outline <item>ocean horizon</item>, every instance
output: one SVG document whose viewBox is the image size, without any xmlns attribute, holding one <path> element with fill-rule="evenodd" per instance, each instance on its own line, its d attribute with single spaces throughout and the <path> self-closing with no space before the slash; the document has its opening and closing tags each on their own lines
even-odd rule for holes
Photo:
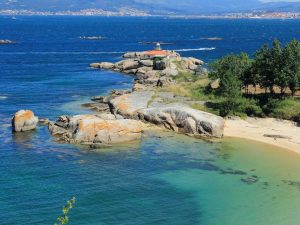
<svg viewBox="0 0 300 225">
<path fill-rule="evenodd" d="M 131 89 L 134 78 L 120 73 L 89 68 L 89 64 L 95 62 L 116 62 L 121 60 L 124 53 L 131 51 L 146 51 L 154 47 L 139 42 L 167 42 L 171 45 L 163 45 L 162 49 L 178 51 L 182 56 L 199 58 L 205 62 L 205 66 L 217 59 L 231 53 L 245 52 L 252 56 L 264 43 L 271 44 L 274 38 L 278 38 L 284 44 L 295 38 L 300 40 L 300 24 L 298 20 L 210 19 L 185 19 L 158 17 L 84 17 L 55 16 L 51 17 L 18 16 L 14 19 L 8 16 L 0 16 L 0 39 L 9 39 L 17 43 L 0 46 L 0 185 L 0 224 L 6 225 L 45 224 L 54 224 L 65 202 L 73 197 L 77 199 L 75 207 L 70 213 L 70 224 L 122 224 L 126 225 L 141 224 L 154 224 L 257 225 L 298 225 L 300 218 L 300 167 L 298 154 L 269 145 L 241 139 L 227 138 L 213 142 L 193 138 L 165 131 L 147 131 L 141 141 L 119 145 L 103 150 L 92 150 L 81 146 L 56 142 L 50 135 L 46 127 L 40 126 L 34 131 L 18 134 L 11 132 L 11 119 L 14 113 L 21 109 L 30 109 L 41 118 L 47 118 L 54 121 L 61 115 L 72 115 L 94 113 L 80 105 L 89 101 L 92 96 L 105 95 L 116 89 Z M 104 36 L 104 40 L 81 40 L 80 36 Z M 247 177 L 255 177 L 258 181 L 251 184 L 247 182 Z M 219 38 L 219 40 L 209 40 L 209 38 Z"/>
</svg>

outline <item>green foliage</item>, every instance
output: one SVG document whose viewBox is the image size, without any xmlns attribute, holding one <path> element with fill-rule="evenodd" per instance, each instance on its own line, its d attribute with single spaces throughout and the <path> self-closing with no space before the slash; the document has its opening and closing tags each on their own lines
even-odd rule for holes
<svg viewBox="0 0 300 225">
<path fill-rule="evenodd" d="M 220 79 L 220 87 L 216 90 L 208 88 L 208 93 L 213 93 L 223 100 L 214 103 L 216 104 L 211 104 L 213 108 L 218 109 L 221 116 L 232 115 L 243 115 L 260 116 L 267 115 L 285 119 L 299 120 L 300 102 L 292 98 L 284 99 L 286 96 L 286 90 L 290 89 L 292 95 L 295 94 L 300 84 L 300 41 L 294 40 L 283 47 L 279 41 L 275 39 L 271 47 L 264 45 L 256 52 L 253 61 L 247 54 L 243 53 L 236 55 L 231 54 L 218 60 L 211 65 L 213 71 L 208 75 L 213 79 Z M 254 95 L 250 99 L 249 89 L 250 84 L 254 87 L 259 86 L 265 89 L 265 96 Z M 243 97 L 241 89 L 245 89 L 245 94 Z M 276 94 L 279 87 L 280 95 Z"/>
<path fill-rule="evenodd" d="M 66 205 L 64 206 L 62 210 L 63 214 L 64 215 L 59 216 L 57 219 L 58 223 L 53 224 L 56 225 L 64 225 L 68 224 L 69 220 L 68 214 L 70 210 L 74 207 L 76 200 L 74 196 L 71 200 L 67 201 Z"/>
<path fill-rule="evenodd" d="M 293 120 L 299 122 L 300 122 L 300 101 L 293 98 L 288 98 L 283 100 L 277 99 L 269 99 L 266 105 L 263 106 L 263 109 L 267 115 L 273 117 L 282 119 Z"/>
<path fill-rule="evenodd" d="M 241 116 L 241 117 L 246 116 L 262 116 L 263 114 L 262 110 L 257 101 L 253 99 L 244 98 L 242 97 L 237 97 L 239 98 L 230 99 L 228 98 L 221 102 L 218 107 L 221 116 L 226 116 L 230 115 Z"/>
<path fill-rule="evenodd" d="M 254 62 L 252 68 L 253 74 L 259 74 L 259 80 L 258 84 L 262 87 L 269 89 L 270 93 L 274 93 L 274 87 L 275 85 L 280 88 L 281 94 L 285 94 L 286 89 L 289 88 L 294 96 L 296 89 L 296 87 L 299 86 L 300 74 L 300 44 L 296 39 L 288 43 L 283 49 L 279 41 L 275 39 L 271 49 L 266 44 L 260 49 L 256 52 Z"/>
<path fill-rule="evenodd" d="M 284 67 L 283 69 L 286 74 L 288 86 L 290 89 L 293 95 L 295 94 L 297 86 L 299 85 L 300 77 L 300 44 L 297 40 L 293 40 L 288 44 L 287 45 L 283 53 Z"/>
</svg>

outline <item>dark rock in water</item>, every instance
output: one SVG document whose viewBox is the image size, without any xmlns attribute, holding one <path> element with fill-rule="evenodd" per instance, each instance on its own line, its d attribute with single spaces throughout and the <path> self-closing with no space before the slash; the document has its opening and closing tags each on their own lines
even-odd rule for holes
<svg viewBox="0 0 300 225">
<path fill-rule="evenodd" d="M 259 178 L 257 176 L 253 175 L 254 176 L 250 176 L 246 178 L 242 178 L 241 181 L 248 184 L 252 184 L 258 182 Z"/>
<path fill-rule="evenodd" d="M 264 182 L 263 185 L 265 186 L 269 186 L 269 183 L 268 182 Z"/>
<path fill-rule="evenodd" d="M 48 125 L 50 122 L 51 121 L 47 118 L 43 119 L 41 119 L 39 120 L 39 124 L 44 125 Z"/>
<path fill-rule="evenodd" d="M 246 175 L 247 173 L 243 171 L 239 170 L 234 170 L 230 168 L 231 169 L 223 169 L 221 170 L 221 174 L 226 174 L 241 175 Z"/>
<path fill-rule="evenodd" d="M 103 103 L 103 98 L 104 100 L 105 96 L 95 96 L 91 98 L 91 101 L 100 102 L 98 103 Z"/>
<path fill-rule="evenodd" d="M 291 186 L 295 186 L 300 188 L 300 181 L 285 180 L 282 181 L 282 182 Z"/>
</svg>

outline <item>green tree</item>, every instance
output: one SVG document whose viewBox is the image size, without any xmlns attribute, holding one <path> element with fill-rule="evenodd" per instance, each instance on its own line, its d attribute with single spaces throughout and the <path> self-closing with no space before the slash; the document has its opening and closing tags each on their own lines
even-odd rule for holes
<svg viewBox="0 0 300 225">
<path fill-rule="evenodd" d="M 294 39 L 285 47 L 283 55 L 284 61 L 284 70 L 286 74 L 287 78 L 288 87 L 289 87 L 293 96 L 294 96 L 298 86 L 299 86 L 300 76 L 300 42 Z"/>
<path fill-rule="evenodd" d="M 253 66 L 253 72 L 254 70 L 256 74 L 259 74 L 259 83 L 260 87 L 265 88 L 266 92 L 269 88 L 270 92 L 274 92 L 274 85 L 275 85 L 274 81 L 273 66 L 271 58 L 272 58 L 272 49 L 270 49 L 268 45 L 264 44 L 255 54 L 255 60 Z"/>
<path fill-rule="evenodd" d="M 225 100 L 221 103 L 220 114 L 223 116 L 229 115 L 234 113 L 238 106 L 240 97 L 241 97 L 241 92 L 240 90 L 241 82 L 232 71 L 228 70 L 224 75 L 221 81 L 222 85 L 222 94 L 225 98 Z"/>
<path fill-rule="evenodd" d="M 71 208 L 72 209 L 74 207 L 76 200 L 74 196 L 71 200 L 67 201 L 66 205 L 64 206 L 62 210 L 63 214 L 64 215 L 59 216 L 57 219 L 58 223 L 53 224 L 55 225 L 64 225 L 68 224 L 69 220 L 68 214 Z"/>
<path fill-rule="evenodd" d="M 285 63 L 284 56 L 284 49 L 282 49 L 280 41 L 276 39 L 273 41 L 273 45 L 271 53 L 272 68 L 272 72 L 274 80 L 274 84 L 280 88 L 281 94 L 283 96 L 287 87 L 288 87 L 288 75 L 286 71 L 287 70 L 284 70 Z"/>
<path fill-rule="evenodd" d="M 220 78 L 220 84 L 219 93 L 223 94 L 225 88 L 224 84 L 225 84 L 227 78 L 228 80 L 228 73 L 235 77 L 237 80 L 241 81 L 240 83 L 240 87 L 237 89 L 240 90 L 244 86 L 248 86 L 250 83 L 250 79 L 249 81 L 250 76 L 249 72 L 251 67 L 251 61 L 249 57 L 246 53 L 242 53 L 239 55 L 233 55 L 233 54 L 226 56 L 219 60 L 218 60 L 212 64 L 212 67 L 213 71 L 210 75 L 210 77 L 216 79 Z"/>
</svg>

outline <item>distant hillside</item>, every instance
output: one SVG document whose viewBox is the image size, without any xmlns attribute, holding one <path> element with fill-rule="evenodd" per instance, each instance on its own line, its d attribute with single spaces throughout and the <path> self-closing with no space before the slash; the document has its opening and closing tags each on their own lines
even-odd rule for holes
<svg viewBox="0 0 300 225">
<path fill-rule="evenodd" d="M 281 12 L 300 12 L 300 2 L 275 2 L 273 3 L 263 4 L 259 7 L 255 8 L 258 10 L 272 11 Z"/>
<path fill-rule="evenodd" d="M 300 3 L 291 3 L 283 2 L 262 4 L 259 0 L 248 0 L 244 1 L 238 0 L 181 0 L 183 1 L 175 0 L 0 0 L 0 9 L 11 9 L 20 10 L 22 9 L 38 11 L 61 11 L 70 10 L 75 11 L 83 9 L 91 9 L 91 8 L 115 11 L 122 7 L 127 7 L 134 8 L 156 14 L 166 14 L 170 13 L 185 14 L 207 14 L 218 13 L 233 12 L 259 10 L 280 11 L 300 11 Z"/>
</svg>

